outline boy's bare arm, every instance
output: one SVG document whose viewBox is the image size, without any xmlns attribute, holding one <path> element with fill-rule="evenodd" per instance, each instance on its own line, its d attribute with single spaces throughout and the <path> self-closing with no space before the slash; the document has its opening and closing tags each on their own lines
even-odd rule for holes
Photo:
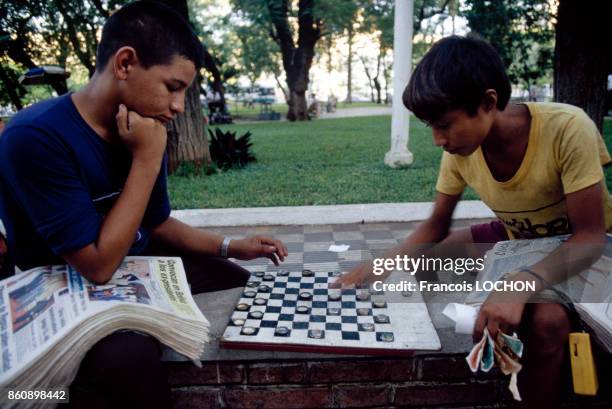
<svg viewBox="0 0 612 409">
<path fill-rule="evenodd" d="M 138 228 L 142 220 L 152 190 L 159 173 L 166 144 L 166 129 L 161 123 L 153 119 L 141 117 L 136 112 L 129 112 L 122 104 L 116 117 L 120 139 L 132 153 L 132 165 L 122 192 L 102 223 L 97 241 L 81 249 L 61 256 L 89 280 L 96 283 L 103 283 L 109 280 L 114 272 L 128 252 L 133 242 Z"/>
<path fill-rule="evenodd" d="M 452 215 L 461 195 L 448 195 L 438 192 L 434 204 L 434 208 L 429 218 L 417 226 L 413 233 L 408 236 L 403 242 L 385 252 L 382 258 L 393 258 L 397 255 L 406 255 L 410 257 L 420 256 L 431 244 L 441 242 L 448 234 L 452 219 Z M 384 279 L 391 271 L 381 276 L 376 276 L 372 274 L 373 268 L 371 261 L 367 261 L 357 266 L 334 282 L 334 287 L 359 285 L 371 283 L 372 281 Z"/>
<path fill-rule="evenodd" d="M 152 232 L 152 237 L 168 244 L 171 248 L 183 250 L 184 252 L 205 254 L 212 256 L 219 256 L 221 247 L 224 237 L 217 234 L 194 228 L 170 216 L 167 220 L 155 228 Z M 264 236 L 252 236 L 242 239 L 233 239 L 230 243 L 228 249 L 228 257 L 236 258 L 246 260 L 261 257 L 265 257 L 270 258 L 277 266 L 279 261 L 283 261 L 288 254 L 286 246 L 280 241 Z"/>
<path fill-rule="evenodd" d="M 536 288 L 535 292 L 493 293 L 482 306 L 475 326 L 474 339 L 481 339 L 485 325 L 491 334 L 496 334 L 498 329 L 507 332 L 516 330 L 520 322 L 525 305 L 533 295 L 545 289 L 548 284 L 555 284 L 563 281 L 591 266 L 602 254 L 606 242 L 604 214 L 602 203 L 602 187 L 600 182 L 589 187 L 566 195 L 567 212 L 572 231 L 572 235 L 569 239 L 541 261 L 529 267 L 540 279 L 527 272 L 518 272 L 510 276 L 507 280 L 535 282 Z"/>
</svg>

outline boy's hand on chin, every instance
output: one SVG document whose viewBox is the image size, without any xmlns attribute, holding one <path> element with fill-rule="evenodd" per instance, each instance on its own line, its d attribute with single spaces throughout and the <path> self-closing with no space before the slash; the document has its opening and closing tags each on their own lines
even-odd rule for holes
<svg viewBox="0 0 612 409">
<path fill-rule="evenodd" d="M 120 104 L 116 118 L 119 135 L 121 140 L 132 154 L 134 160 L 138 160 L 146 163 L 151 162 L 156 163 L 161 161 L 166 147 L 167 137 L 166 127 L 158 120 L 151 118 L 143 117 L 134 111 L 128 111 L 124 104 Z"/>
</svg>

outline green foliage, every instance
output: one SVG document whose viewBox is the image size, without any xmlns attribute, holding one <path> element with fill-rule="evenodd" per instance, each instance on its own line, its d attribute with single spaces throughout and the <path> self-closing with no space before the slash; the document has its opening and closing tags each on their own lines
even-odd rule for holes
<svg viewBox="0 0 612 409">
<path fill-rule="evenodd" d="M 466 0 L 467 9 L 463 11 L 472 30 L 490 42 L 498 51 L 507 69 L 511 82 L 515 84 L 521 84 L 526 90 L 551 73 L 554 53 L 553 47 L 554 31 L 551 23 L 552 15 L 551 2 L 544 0 L 498 0 L 493 7 L 490 0 Z"/>
<path fill-rule="evenodd" d="M 219 128 L 215 128 L 215 132 L 208 128 L 210 139 L 210 153 L 212 159 L 220 169 L 227 170 L 234 167 L 243 168 L 250 162 L 256 161 L 255 157 L 250 150 L 252 143 L 250 142 L 251 132 L 247 132 L 239 138 L 236 138 L 236 132 L 227 131 L 223 131 Z"/>
</svg>

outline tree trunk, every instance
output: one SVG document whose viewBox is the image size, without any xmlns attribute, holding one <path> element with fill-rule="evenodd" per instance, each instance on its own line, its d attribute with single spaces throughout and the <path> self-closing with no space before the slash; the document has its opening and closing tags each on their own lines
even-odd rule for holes
<svg viewBox="0 0 612 409">
<path fill-rule="evenodd" d="M 582 108 L 602 132 L 607 83 L 607 76 L 612 68 L 609 51 L 596 40 L 608 38 L 607 31 L 609 26 L 608 17 L 611 12 L 612 4 L 608 2 L 603 2 L 601 7 L 609 11 L 599 9 L 595 12 L 581 2 L 574 0 L 561 0 L 559 3 L 556 28 L 554 82 L 554 101 L 568 103 Z"/>
<path fill-rule="evenodd" d="M 314 55 L 314 47 L 321 34 L 321 21 L 313 18 L 314 0 L 298 0 L 298 38 L 296 47 L 293 39 L 289 21 L 289 6 L 287 0 L 279 2 L 268 1 L 268 6 L 275 31 L 273 38 L 280 46 L 289 94 L 287 120 L 292 121 L 302 121 L 308 119 L 305 94 L 308 88 L 308 76 Z"/>
<path fill-rule="evenodd" d="M 187 90 L 185 98 L 185 112 L 178 115 L 176 119 L 167 125 L 168 131 L 168 140 L 167 144 L 168 162 L 168 171 L 171 173 L 176 170 L 180 163 L 185 162 L 194 163 L 196 167 L 210 164 L 211 160 L 205 126 L 200 99 L 200 75 L 198 74 L 192 84 Z M 187 0 L 166 0 L 165 3 L 172 7 L 189 22 L 188 13 Z"/>
<path fill-rule="evenodd" d="M 182 162 L 190 162 L 195 164 L 198 168 L 203 165 L 207 165 L 211 162 L 203 115 L 200 104 L 200 97 L 198 77 L 188 89 L 186 93 L 185 104 L 185 112 L 178 115 L 176 119 L 168 124 L 168 141 L 167 145 L 168 161 L 168 171 L 172 174 Z"/>
<path fill-rule="evenodd" d="M 348 32 L 348 48 L 347 71 L 347 90 L 346 103 L 352 103 L 352 58 L 353 54 L 352 50 L 353 42 L 353 31 L 352 27 L 349 27 Z"/>
</svg>

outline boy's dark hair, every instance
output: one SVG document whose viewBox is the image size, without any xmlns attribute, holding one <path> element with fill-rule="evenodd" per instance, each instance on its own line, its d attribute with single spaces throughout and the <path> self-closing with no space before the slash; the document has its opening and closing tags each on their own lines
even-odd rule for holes
<svg viewBox="0 0 612 409">
<path fill-rule="evenodd" d="M 425 55 L 416 67 L 403 94 L 403 104 L 420 119 L 429 122 L 435 121 L 450 110 L 463 109 L 471 116 L 475 115 L 487 89 L 495 89 L 498 96 L 496 107 L 502 111 L 507 105 L 511 91 L 511 85 L 500 57 L 494 48 L 485 40 L 471 36 L 465 37 L 451 36 L 439 40 Z"/>
<path fill-rule="evenodd" d="M 156 1 L 137 1 L 124 6 L 112 14 L 103 26 L 102 37 L 97 49 L 96 71 L 100 71 L 104 69 L 112 55 L 120 48 L 124 46 L 129 46 L 135 49 L 140 63 L 146 68 L 156 65 L 169 64 L 173 56 L 178 55 L 192 61 L 198 70 L 202 67 L 203 55 L 203 47 L 187 21 L 179 14 L 168 6 Z"/>
</svg>

